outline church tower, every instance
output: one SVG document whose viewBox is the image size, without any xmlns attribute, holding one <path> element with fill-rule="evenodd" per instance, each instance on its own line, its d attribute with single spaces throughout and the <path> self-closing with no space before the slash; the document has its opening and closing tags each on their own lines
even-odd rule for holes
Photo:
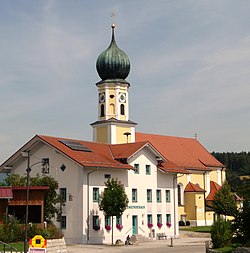
<svg viewBox="0 0 250 253">
<path fill-rule="evenodd" d="M 93 141 L 98 142 L 113 144 L 126 143 L 135 141 L 135 129 L 136 123 L 129 120 L 129 96 L 128 91 L 130 84 L 125 80 L 129 74 L 130 70 L 130 64 L 129 59 L 126 53 L 120 49 L 118 47 L 115 40 L 114 30 L 116 29 L 114 24 L 111 26 L 112 30 L 112 35 L 111 42 L 108 48 L 99 55 L 96 62 L 96 67 L 98 74 L 101 79 L 96 85 L 98 89 L 98 120 L 90 125 L 93 127 Z"/>
</svg>

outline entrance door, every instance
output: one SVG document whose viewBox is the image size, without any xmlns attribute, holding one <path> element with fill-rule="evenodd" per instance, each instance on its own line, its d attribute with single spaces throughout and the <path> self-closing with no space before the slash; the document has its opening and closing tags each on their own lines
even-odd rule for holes
<svg viewBox="0 0 250 253">
<path fill-rule="evenodd" d="M 132 218 L 132 234 L 138 234 L 138 219 L 137 215 L 133 215 Z"/>
</svg>

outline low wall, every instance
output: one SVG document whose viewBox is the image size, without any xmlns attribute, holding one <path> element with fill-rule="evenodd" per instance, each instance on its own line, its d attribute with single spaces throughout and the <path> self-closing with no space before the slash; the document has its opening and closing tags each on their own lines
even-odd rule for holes
<svg viewBox="0 0 250 253">
<path fill-rule="evenodd" d="M 66 249 L 65 239 L 63 238 L 59 239 L 51 239 L 47 240 L 47 248 L 46 253 L 67 253 L 67 247 Z"/>
</svg>

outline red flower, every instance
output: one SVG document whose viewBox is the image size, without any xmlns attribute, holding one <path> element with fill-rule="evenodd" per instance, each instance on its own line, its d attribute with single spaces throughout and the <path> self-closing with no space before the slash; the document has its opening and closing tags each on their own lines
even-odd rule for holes
<svg viewBox="0 0 250 253">
<path fill-rule="evenodd" d="M 160 229 L 161 228 L 163 224 L 161 223 L 157 223 L 157 225 Z"/>
<path fill-rule="evenodd" d="M 117 229 L 121 230 L 123 227 L 123 225 L 121 224 L 117 224 L 116 227 Z"/>
<path fill-rule="evenodd" d="M 153 224 L 152 223 L 148 223 L 148 227 L 151 228 L 153 227 Z"/>
<path fill-rule="evenodd" d="M 110 225 L 106 225 L 105 228 L 106 230 L 110 231 L 111 230 L 111 226 Z"/>
</svg>

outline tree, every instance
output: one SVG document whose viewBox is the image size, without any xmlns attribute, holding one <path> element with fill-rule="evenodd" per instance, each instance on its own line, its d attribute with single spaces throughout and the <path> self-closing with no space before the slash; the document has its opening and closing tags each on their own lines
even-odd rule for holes
<svg viewBox="0 0 250 253">
<path fill-rule="evenodd" d="M 49 186 L 49 190 L 45 193 L 44 202 L 44 220 L 49 221 L 59 212 L 59 209 L 55 206 L 62 201 L 60 197 L 57 193 L 56 191 L 58 188 L 58 183 L 54 178 L 47 176 L 41 176 L 37 175 L 36 177 L 31 177 L 30 180 L 30 186 Z M 22 176 L 18 174 L 11 174 L 4 180 L 7 185 L 12 186 L 26 186 L 26 176 Z"/>
<path fill-rule="evenodd" d="M 213 245 L 213 248 L 219 248 L 226 247 L 231 245 L 233 235 L 232 230 L 232 226 L 230 221 L 220 220 L 219 220 L 215 222 L 214 223 L 211 227 L 211 237 Z"/>
<path fill-rule="evenodd" d="M 250 180 L 248 179 L 244 179 L 246 180 L 242 180 L 237 192 L 239 195 L 243 197 L 243 206 L 239 211 L 237 216 L 236 217 L 234 227 L 235 225 L 235 229 L 238 241 L 243 244 L 247 242 L 250 242 L 250 225 L 249 227 L 250 221 Z"/>
<path fill-rule="evenodd" d="M 128 205 L 128 198 L 125 192 L 125 190 L 124 186 L 121 182 L 116 179 L 113 178 L 108 180 L 105 184 L 106 188 L 104 190 L 100 195 L 99 202 L 99 207 L 101 211 L 103 211 L 106 216 L 111 217 L 112 235 L 112 246 L 113 244 L 113 217 L 116 216 L 121 216 L 126 209 Z"/>
<path fill-rule="evenodd" d="M 231 192 L 230 187 L 227 181 L 225 181 L 222 186 L 221 189 L 217 191 L 214 197 L 213 204 L 213 209 L 216 214 L 220 215 L 231 216 L 235 216 L 237 212 L 237 206 L 234 194 Z"/>
</svg>

